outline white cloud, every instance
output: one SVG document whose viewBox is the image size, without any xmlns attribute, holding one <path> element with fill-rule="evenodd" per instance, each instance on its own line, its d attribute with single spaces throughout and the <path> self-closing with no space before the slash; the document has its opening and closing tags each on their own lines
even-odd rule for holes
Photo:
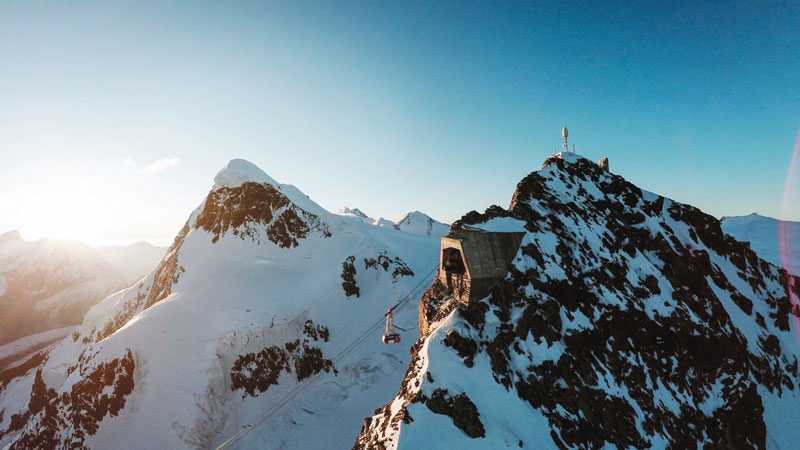
<svg viewBox="0 0 800 450">
<path fill-rule="evenodd" d="M 163 171 L 171 167 L 178 165 L 182 161 L 178 158 L 162 158 L 164 159 L 159 159 L 146 166 L 143 170 L 143 172 L 148 173 L 155 173 Z"/>
<path fill-rule="evenodd" d="M 123 160 L 123 164 L 127 167 L 135 167 L 136 165 L 136 163 L 130 158 L 126 158 Z"/>
</svg>

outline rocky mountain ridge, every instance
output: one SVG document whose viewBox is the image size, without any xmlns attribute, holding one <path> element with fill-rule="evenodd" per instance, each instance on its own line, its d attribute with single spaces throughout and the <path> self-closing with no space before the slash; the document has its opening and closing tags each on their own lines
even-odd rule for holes
<svg viewBox="0 0 800 450">
<path fill-rule="evenodd" d="M 542 169 L 527 176 L 518 184 L 509 209 L 493 206 L 484 213 L 470 212 L 453 226 L 495 224 L 527 233 L 507 276 L 487 297 L 464 309 L 453 304 L 446 287 L 435 281 L 422 298 L 419 311 L 432 325 L 411 348 L 414 356 L 396 397 L 365 420 L 354 449 L 473 448 L 745 448 L 793 448 L 800 436 L 792 422 L 800 411 L 800 387 L 798 383 L 798 309 L 796 302 L 800 279 L 758 257 L 748 245 L 723 234 L 719 221 L 693 207 L 644 191 L 573 153 L 547 158 Z"/>
</svg>

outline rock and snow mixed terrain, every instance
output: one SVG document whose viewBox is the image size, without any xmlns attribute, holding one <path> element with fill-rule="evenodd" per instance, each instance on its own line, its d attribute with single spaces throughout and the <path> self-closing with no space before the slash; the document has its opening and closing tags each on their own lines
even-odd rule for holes
<svg viewBox="0 0 800 450">
<path fill-rule="evenodd" d="M 78 324 L 89 308 L 113 292 L 129 286 L 148 273 L 163 255 L 165 250 L 143 242 L 127 246 L 96 248 L 77 242 L 42 239 L 31 242 L 23 240 L 17 231 L 13 231 L 0 235 L 0 306 L 2 310 L 0 334 L 0 353 L 4 353 L 2 345 L 23 337 L 53 329 Z"/>
<path fill-rule="evenodd" d="M 81 326 L 59 343 L 0 374 L 0 448 L 211 448 L 228 441 L 242 448 L 346 448 L 352 445 L 363 419 L 378 404 L 391 398 L 410 360 L 407 341 L 416 338 L 416 302 L 429 283 L 438 261 L 438 237 L 405 233 L 328 213 L 293 186 L 280 184 L 246 161 L 234 160 L 220 171 L 208 196 L 191 215 L 162 260 L 149 275 L 132 286 L 105 299 L 87 313 Z M 384 312 L 400 300 L 394 322 L 406 330 L 402 345 L 381 345 Z"/>
<path fill-rule="evenodd" d="M 541 169 L 520 181 L 508 210 L 492 206 L 484 214 L 468 213 L 454 227 L 466 224 L 483 229 L 526 232 L 508 276 L 485 298 L 466 308 L 456 308 L 445 286 L 436 281 L 423 296 L 419 314 L 432 324 L 411 349 L 415 354 L 396 397 L 365 420 L 355 449 L 620 448 L 738 448 L 779 449 L 796 448 L 800 433 L 795 421 L 800 413 L 797 319 L 800 313 L 790 297 L 800 291 L 800 281 L 723 232 L 719 221 L 695 208 L 646 192 L 575 154 L 564 154 L 549 158 Z"/>
<path fill-rule="evenodd" d="M 216 448 L 350 448 L 366 449 L 395 448 L 794 448 L 800 434 L 794 423 L 799 411 L 797 316 L 789 289 L 800 290 L 800 280 L 783 271 L 775 257 L 772 225 L 753 218 L 745 225 L 730 217 L 720 222 L 694 208 L 642 190 L 575 154 L 560 154 L 520 182 L 508 210 L 495 206 L 483 213 L 471 212 L 453 225 L 526 234 L 508 275 L 487 297 L 466 308 L 456 307 L 444 285 L 431 281 L 438 262 L 439 237 L 449 228 L 416 211 L 395 224 L 383 219 L 375 221 L 357 209 L 328 213 L 294 186 L 279 183 L 245 160 L 233 160 L 218 173 L 209 195 L 190 216 L 165 256 L 145 278 L 92 307 L 79 327 L 61 341 L 0 372 L 0 448 Z M 401 345 L 380 344 L 384 312 L 400 300 L 394 322 L 405 330 Z M 64 283 L 55 281 L 28 291 L 47 299 Z M 19 290 L 18 278 L 1 276 L 0 295 Z M 0 235 L 0 250 L 20 244 L 18 234 Z M 88 251 L 81 264 L 114 260 L 113 251 L 98 260 Z M 429 325 L 416 342 L 418 314 Z"/>
</svg>

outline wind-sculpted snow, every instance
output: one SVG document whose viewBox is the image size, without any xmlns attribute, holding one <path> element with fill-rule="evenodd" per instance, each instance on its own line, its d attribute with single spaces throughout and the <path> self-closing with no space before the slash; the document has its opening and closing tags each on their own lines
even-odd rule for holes
<svg viewBox="0 0 800 450">
<path fill-rule="evenodd" d="M 505 280 L 486 298 L 465 309 L 455 309 L 443 286 L 434 284 L 425 295 L 419 313 L 431 324 L 412 349 L 415 354 L 397 397 L 366 420 L 354 448 L 602 448 L 793 448 L 800 439 L 800 431 L 791 423 L 800 411 L 796 330 L 792 330 L 790 291 L 800 292 L 800 280 L 759 258 L 748 246 L 724 234 L 717 220 L 694 208 L 647 192 L 579 157 L 570 162 L 555 157 L 519 183 L 509 210 L 493 206 L 485 214 L 470 213 L 453 225 L 523 220 L 526 236 Z M 465 414 L 446 420 L 430 401 L 436 391 L 471 399 L 486 436 L 464 429 Z"/>
</svg>

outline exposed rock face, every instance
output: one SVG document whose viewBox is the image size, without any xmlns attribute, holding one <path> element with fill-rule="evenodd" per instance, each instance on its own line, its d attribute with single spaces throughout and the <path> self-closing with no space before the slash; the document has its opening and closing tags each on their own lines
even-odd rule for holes
<svg viewBox="0 0 800 450">
<path fill-rule="evenodd" d="M 213 235 L 212 241 L 215 242 L 228 231 L 242 238 L 249 238 L 260 243 L 260 229 L 265 229 L 268 240 L 284 248 L 296 247 L 299 239 L 305 238 L 309 232 L 316 231 L 327 237 L 331 236 L 328 226 L 315 215 L 307 212 L 292 204 L 290 200 L 270 184 L 262 183 L 246 182 L 236 187 L 222 187 L 210 192 L 204 206 L 195 223 L 195 228 L 202 228 Z"/>
<path fill-rule="evenodd" d="M 369 270 L 371 269 L 378 270 L 382 269 L 384 272 L 391 273 L 393 280 L 395 281 L 402 276 L 413 276 L 414 274 L 408 266 L 404 263 L 400 257 L 394 257 L 388 256 L 384 250 L 375 258 L 364 258 L 365 270 Z"/>
<path fill-rule="evenodd" d="M 11 424 L 8 429 L 0 434 L 21 431 L 21 436 L 11 445 L 10 449 L 57 448 L 87 449 L 84 443 L 86 437 L 96 434 L 99 422 L 108 415 L 113 417 L 125 406 L 126 398 L 133 390 L 135 362 L 132 354 L 129 349 L 124 356 L 98 365 L 87 372 L 81 380 L 59 394 L 56 390 L 47 386 L 43 380 L 41 369 L 37 370 L 32 388 L 27 410 L 11 417 Z"/>
<path fill-rule="evenodd" d="M 34 368 L 40 365 L 47 360 L 48 356 L 47 351 L 41 351 L 28 358 L 25 362 L 0 372 L 0 391 L 14 379 L 25 375 Z"/>
<path fill-rule="evenodd" d="M 508 277 L 487 297 L 469 309 L 445 311 L 447 291 L 435 285 L 424 295 L 420 310 L 422 334 L 398 396 L 365 422 L 354 448 L 414 448 L 438 421 L 431 419 L 459 394 L 469 398 L 486 433 L 477 433 L 477 422 L 451 423 L 463 433 L 440 431 L 450 439 L 428 448 L 497 448 L 516 445 L 540 448 L 746 448 L 791 447 L 800 437 L 800 432 L 780 425 L 780 415 L 798 413 L 798 351 L 792 315 L 800 315 L 789 297 L 800 292 L 800 279 L 758 258 L 748 246 L 722 233 L 718 220 L 696 209 L 643 191 L 588 160 L 549 158 L 541 171 L 531 173 L 518 184 L 509 211 L 494 206 L 484 214 L 470 213 L 458 223 L 479 223 L 511 217 L 525 221 L 526 235 Z M 443 402 L 429 403 L 436 393 L 450 392 Z"/>
<path fill-rule="evenodd" d="M 441 320 L 456 307 L 456 303 L 451 292 L 449 292 L 447 287 L 437 277 L 431 287 L 425 292 L 420 300 L 419 309 L 419 322 L 420 334 L 424 336 L 428 333 L 430 324 Z"/>
<path fill-rule="evenodd" d="M 393 283 L 396 283 L 399 277 L 414 276 L 414 272 L 407 266 L 400 257 L 392 257 L 387 255 L 386 250 L 378 254 L 377 258 L 363 258 L 364 266 L 364 271 L 373 270 L 377 271 L 382 270 L 387 273 L 391 273 Z M 357 273 L 354 256 L 350 256 L 342 263 L 342 272 L 341 276 L 343 280 L 342 286 L 345 292 L 348 297 L 353 296 L 359 297 L 360 293 L 360 289 L 357 284 L 355 277 Z"/>
<path fill-rule="evenodd" d="M 354 262 L 355 262 L 355 257 L 351 255 L 342 263 L 342 274 L 341 276 L 343 280 L 342 286 L 347 297 L 355 296 L 360 297 L 360 289 L 357 285 L 357 281 L 355 280 L 356 270 Z"/>
<path fill-rule="evenodd" d="M 444 389 L 436 389 L 429 399 L 422 395 L 415 397 L 415 401 L 423 402 L 431 412 L 443 415 L 450 417 L 456 427 L 460 429 L 468 436 L 472 438 L 480 438 L 485 437 L 485 430 L 476 407 L 466 394 L 462 393 L 454 396 L 450 395 L 448 391 Z M 405 417 L 406 420 L 410 419 L 410 415 Z"/>
<path fill-rule="evenodd" d="M 286 343 L 282 346 L 272 346 L 265 348 L 259 352 L 242 355 L 237 359 L 231 371 L 231 389 L 243 389 L 249 396 L 257 396 L 256 390 L 261 393 L 266 391 L 270 386 L 278 384 L 280 377 L 284 374 L 293 374 L 298 382 L 322 371 L 329 372 L 334 369 L 332 361 L 323 357 L 322 352 L 319 348 L 310 344 L 317 341 L 329 342 L 329 330 L 323 326 L 314 326 L 313 322 L 309 320 L 305 324 L 302 343 L 299 339 Z"/>
</svg>

